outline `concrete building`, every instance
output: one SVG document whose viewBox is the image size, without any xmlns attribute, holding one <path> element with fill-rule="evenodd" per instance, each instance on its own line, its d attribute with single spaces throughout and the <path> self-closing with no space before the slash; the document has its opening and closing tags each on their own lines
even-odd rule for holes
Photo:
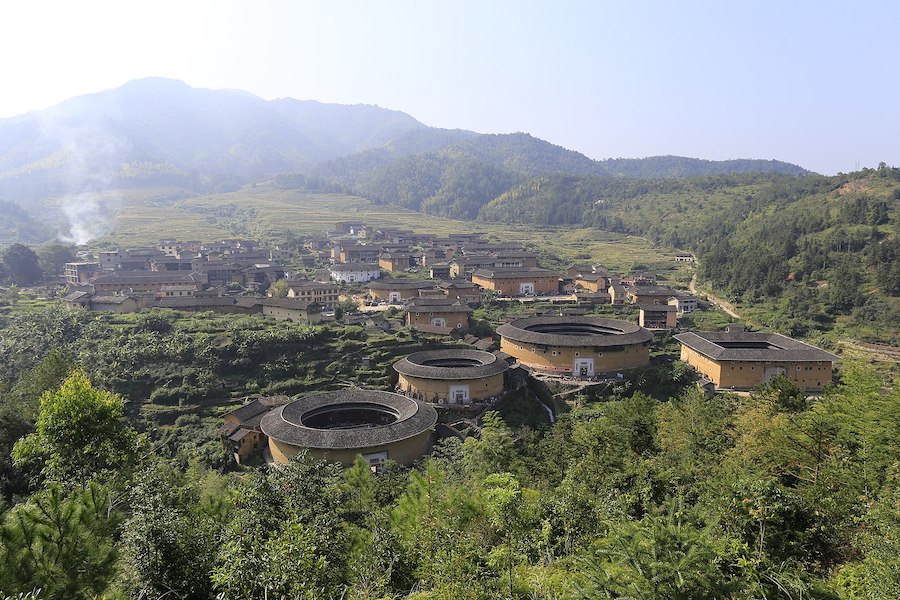
<svg viewBox="0 0 900 600">
<path fill-rule="evenodd" d="M 319 303 L 321 306 L 329 308 L 339 303 L 340 287 L 337 283 L 326 283 L 311 281 L 290 281 L 288 286 L 287 297 L 302 300 Z"/>
<path fill-rule="evenodd" d="M 839 359 L 835 355 L 800 341 L 775 333 L 767 332 L 722 331 L 718 332 L 690 332 L 675 336 L 682 344 L 681 359 L 714 384 L 717 389 L 749 390 L 779 375 L 784 375 L 800 388 L 806 391 L 820 391 L 832 380 L 833 362 Z"/>
<path fill-rule="evenodd" d="M 503 394 L 505 375 L 509 365 L 492 353 L 462 348 L 452 349 L 417 352 L 402 359 L 393 365 L 399 376 L 397 391 L 406 395 L 429 402 L 443 404 L 467 404 L 489 400 Z"/>
<path fill-rule="evenodd" d="M 311 460 L 324 459 L 350 466 L 359 454 L 375 469 L 389 459 L 408 466 L 429 452 L 433 443 L 437 414 L 433 407 L 396 393 L 351 388 L 343 390 L 313 394 L 272 410 L 263 416 L 260 423 L 261 432 L 268 437 L 268 446 L 274 461 L 282 465 L 305 448 Z"/>
<path fill-rule="evenodd" d="M 686 314 L 695 311 L 697 308 L 697 298 L 691 296 L 679 295 L 668 298 L 668 304 L 674 306 L 678 315 Z"/>
<path fill-rule="evenodd" d="M 522 318 L 500 326 L 497 331 L 501 338 L 501 351 L 517 359 L 524 365 L 540 371 L 584 377 L 647 366 L 650 360 L 649 351 L 652 333 L 644 328 L 626 321 L 596 317 L 566 315 Z"/>
</svg>

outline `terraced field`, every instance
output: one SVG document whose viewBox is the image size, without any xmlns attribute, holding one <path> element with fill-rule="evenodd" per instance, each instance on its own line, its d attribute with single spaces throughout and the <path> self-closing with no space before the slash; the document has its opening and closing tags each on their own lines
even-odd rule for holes
<svg viewBox="0 0 900 600">
<path fill-rule="evenodd" d="M 241 236 L 276 242 L 287 237 L 326 233 L 336 221 L 359 219 L 376 226 L 393 226 L 443 235 L 453 232 L 479 231 L 494 239 L 521 242 L 541 255 L 541 263 L 549 267 L 559 267 L 570 262 L 601 263 L 613 270 L 626 271 L 647 269 L 664 273 L 671 279 L 687 282 L 690 277 L 690 268 L 674 263 L 674 251 L 654 247 L 644 239 L 584 228 L 560 227 L 535 228 L 531 226 L 475 223 L 431 216 L 395 206 L 373 204 L 361 197 L 332 194 L 310 194 L 258 184 L 235 192 L 193 197 L 179 190 L 166 188 L 112 192 L 91 198 L 98 208 L 87 223 L 99 236 L 97 243 L 124 247 L 156 243 L 161 238 L 210 240 Z"/>
</svg>

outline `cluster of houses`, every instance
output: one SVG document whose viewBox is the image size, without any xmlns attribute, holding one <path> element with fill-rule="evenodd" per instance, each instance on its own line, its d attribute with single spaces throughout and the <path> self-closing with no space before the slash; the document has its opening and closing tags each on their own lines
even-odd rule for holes
<svg viewBox="0 0 900 600">
<path fill-rule="evenodd" d="M 269 315 L 297 321 L 317 322 L 342 300 L 349 297 L 347 290 L 365 287 L 366 303 L 404 305 L 408 325 L 428 334 L 468 333 L 470 308 L 479 304 L 486 293 L 505 298 L 560 297 L 580 302 L 639 305 L 641 325 L 651 330 L 674 329 L 678 316 L 696 309 L 696 299 L 684 293 L 655 285 L 655 276 L 646 274 L 619 276 L 598 265 L 572 265 L 563 272 L 538 267 L 537 254 L 516 243 L 491 242 L 478 233 L 452 234 L 442 237 L 389 227 L 374 228 L 362 222 L 339 222 L 327 237 L 312 237 L 303 242 L 303 251 L 293 253 L 243 238 L 213 242 L 161 240 L 156 246 L 98 252 L 94 260 L 65 264 L 65 279 L 70 289 L 64 299 L 69 307 L 80 306 L 91 310 L 124 313 L 155 307 L 187 311 Z M 265 292 L 281 279 L 285 282 L 281 293 Z"/>
</svg>

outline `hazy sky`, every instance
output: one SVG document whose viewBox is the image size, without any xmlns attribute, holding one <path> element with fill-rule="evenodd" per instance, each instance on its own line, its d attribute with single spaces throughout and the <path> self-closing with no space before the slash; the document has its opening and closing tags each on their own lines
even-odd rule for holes
<svg viewBox="0 0 900 600">
<path fill-rule="evenodd" d="M 195 87 L 243 89 L 264 98 L 289 97 L 351 104 L 364 103 L 402 110 L 428 125 L 496 133 L 523 131 L 598 159 L 673 154 L 712 159 L 776 158 L 829 174 L 885 162 L 900 167 L 900 3 L 895 1 L 630 1 L 359 1 L 194 1 L 111 2 L 18 0 L 0 5 L 0 118 L 47 107 L 72 96 L 116 87 L 134 78 L 158 76 L 180 79 Z"/>
</svg>

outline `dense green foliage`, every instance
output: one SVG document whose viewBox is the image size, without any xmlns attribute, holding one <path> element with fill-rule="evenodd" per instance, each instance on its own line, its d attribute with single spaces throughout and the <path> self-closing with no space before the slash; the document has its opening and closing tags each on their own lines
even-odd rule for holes
<svg viewBox="0 0 900 600">
<path fill-rule="evenodd" d="M 0 592 L 11 595 L 41 587 L 43 598 L 137 597 L 416 598 L 891 598 L 900 590 L 897 507 L 900 465 L 900 393 L 884 393 L 877 375 L 851 364 L 823 398 L 809 401 L 786 380 L 776 380 L 745 398 L 706 395 L 691 389 L 665 401 L 622 387 L 603 403 L 589 403 L 561 416 L 555 426 L 542 432 L 508 426 L 497 413 L 486 413 L 478 436 L 442 442 L 431 457 L 410 471 L 390 464 L 375 476 L 363 460 L 347 470 L 301 457 L 283 469 L 250 469 L 240 478 L 195 467 L 187 469 L 151 453 L 131 455 L 116 478 L 71 478 L 62 484 L 45 482 L 3 514 L 0 546 Z M 75 383 L 83 394 L 104 396 L 77 374 L 46 397 L 66 395 Z M 118 434 L 97 429 L 98 443 Z"/>
<path fill-rule="evenodd" d="M 745 307 L 766 307 L 755 319 L 790 335 L 813 337 L 837 327 L 862 338 L 896 344 L 900 341 L 900 268 L 897 226 L 900 213 L 900 170 L 881 165 L 878 170 L 831 177 L 812 176 L 728 175 L 680 180 L 633 180 L 557 176 L 534 179 L 519 186 L 483 207 L 479 219 L 549 226 L 581 224 L 617 232 L 644 236 L 661 245 L 694 251 L 700 261 L 699 280 Z"/>
</svg>

